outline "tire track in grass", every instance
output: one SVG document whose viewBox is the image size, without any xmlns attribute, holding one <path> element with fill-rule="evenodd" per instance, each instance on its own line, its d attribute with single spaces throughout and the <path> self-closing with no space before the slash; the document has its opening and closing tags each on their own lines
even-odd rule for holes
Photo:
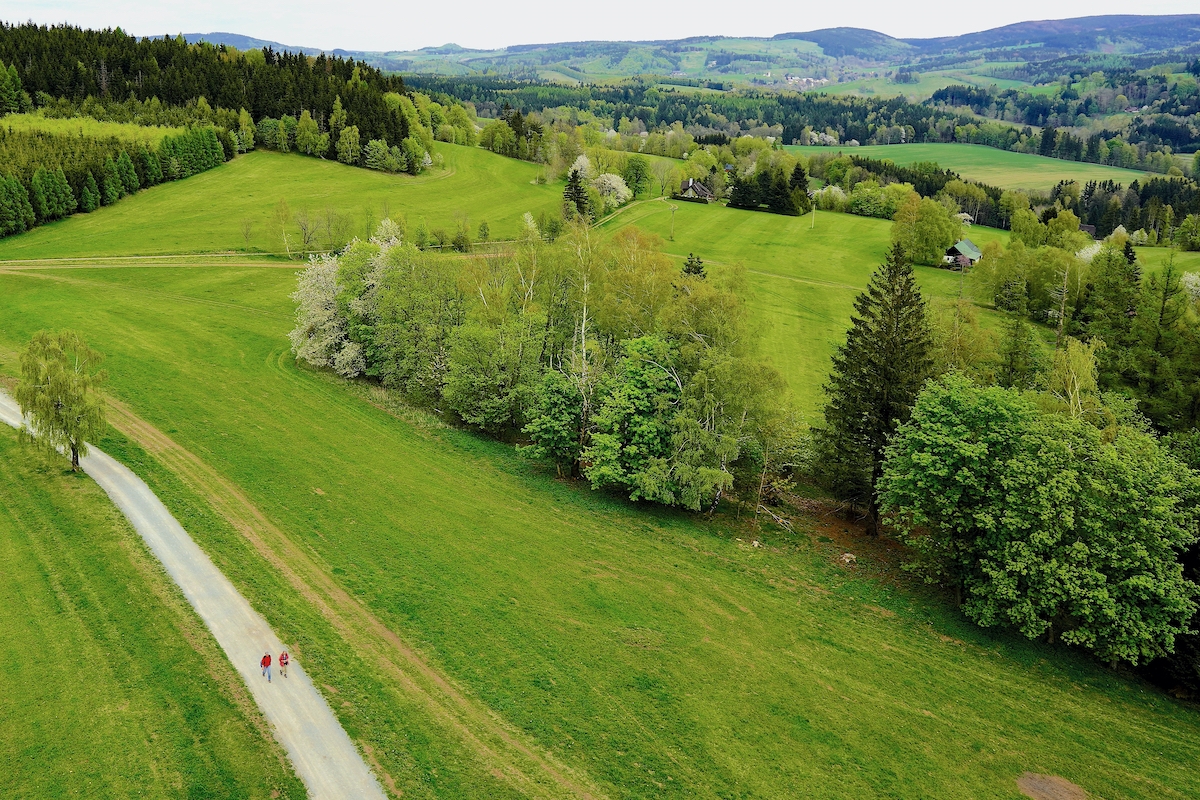
<svg viewBox="0 0 1200 800">
<path fill-rule="evenodd" d="M 538 749 L 482 703 L 468 696 L 358 600 L 337 584 L 326 570 L 264 515 L 240 489 L 197 456 L 136 415 L 126 404 L 110 398 L 108 402 L 110 424 L 142 447 L 210 503 L 305 600 L 311 603 L 346 641 L 354 641 L 361 655 L 368 657 L 406 693 L 427 709 L 431 716 L 465 742 L 496 777 L 502 778 L 528 796 L 597 799 L 605 795 L 588 777 Z"/>
</svg>

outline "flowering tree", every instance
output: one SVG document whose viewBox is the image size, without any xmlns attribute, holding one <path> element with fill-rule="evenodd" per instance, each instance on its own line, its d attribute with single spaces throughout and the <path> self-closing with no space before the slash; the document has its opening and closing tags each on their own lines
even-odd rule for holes
<svg viewBox="0 0 1200 800">
<path fill-rule="evenodd" d="M 593 186 L 600 194 L 604 201 L 606 208 L 614 209 L 629 201 L 633 195 L 622 176 L 611 173 L 605 173 L 598 176 L 593 182 Z"/>
<path fill-rule="evenodd" d="M 340 289 L 338 282 L 338 256 L 325 255 L 311 258 L 309 267 L 299 274 L 298 288 L 292 296 L 297 305 L 295 328 L 288 334 L 296 357 L 316 366 L 333 368 L 346 377 L 354 377 L 363 371 L 363 359 L 360 346 L 348 340 L 345 318 L 338 313 L 337 297 Z"/>
</svg>

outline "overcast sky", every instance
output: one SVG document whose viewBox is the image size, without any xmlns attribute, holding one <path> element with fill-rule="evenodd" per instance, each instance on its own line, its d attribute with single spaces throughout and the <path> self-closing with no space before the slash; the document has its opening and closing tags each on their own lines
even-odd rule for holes
<svg viewBox="0 0 1200 800">
<path fill-rule="evenodd" d="M 227 31 L 292 45 L 359 50 L 402 50 L 453 42 L 466 47 L 489 48 L 512 44 L 587 40 L 672 39 L 698 35 L 740 35 L 767 36 L 782 32 L 844 26 L 870 28 L 898 37 L 932 37 L 971 32 L 1027 20 L 1121 13 L 1160 14 L 1200 12 L 1196 0 L 1151 0 L 1135 4 L 1113 0 L 1071 0 L 1055 3 L 1027 0 L 976 3 L 959 0 L 859 0 L 855 2 L 808 2 L 772 0 L 749 4 L 712 0 L 653 2 L 642 0 L 608 0 L 586 4 L 575 2 L 498 2 L 494 0 L 452 0 L 448 2 L 402 2 L 398 0 L 283 0 L 279 2 L 206 0 L 103 0 L 2 0 L 0 18 L 8 22 L 68 23 L 95 28 L 118 26 L 135 35 Z"/>
</svg>

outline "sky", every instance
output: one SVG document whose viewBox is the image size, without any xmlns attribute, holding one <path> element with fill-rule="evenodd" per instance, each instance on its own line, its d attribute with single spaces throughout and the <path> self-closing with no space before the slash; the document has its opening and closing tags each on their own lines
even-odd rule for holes
<svg viewBox="0 0 1200 800">
<path fill-rule="evenodd" d="M 763 0 L 748 7 L 722 0 L 697 0 L 650 3 L 643 0 L 606 0 L 596 4 L 482 0 L 454 0 L 448 3 L 387 0 L 288 0 L 281 2 L 190 0 L 183 2 L 156 0 L 2 0 L 0 18 L 7 22 L 68 23 L 91 28 L 117 27 L 139 36 L 185 33 L 231 32 L 295 46 L 381 51 L 413 49 L 452 43 L 475 48 L 493 48 L 513 44 L 589 40 L 674 39 L 700 35 L 767 36 L 779 33 L 841 26 L 870 28 L 897 37 L 937 37 L 972 32 L 1028 20 L 1045 19 L 1051 10 L 1054 18 L 1123 13 L 1156 14 L 1197 13 L 1196 0 L 1148 0 L 1135 6 L 1116 0 L 1068 0 L 1050 5 L 1041 0 L 1009 0 L 1003 3 L 976 3 L 959 0 L 859 0 L 855 2 L 799 3 L 794 0 Z"/>
</svg>

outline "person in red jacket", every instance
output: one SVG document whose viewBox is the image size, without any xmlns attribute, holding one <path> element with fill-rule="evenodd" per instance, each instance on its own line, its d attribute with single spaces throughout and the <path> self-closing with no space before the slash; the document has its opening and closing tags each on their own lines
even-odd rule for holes
<svg viewBox="0 0 1200 800">
<path fill-rule="evenodd" d="M 290 659 L 288 652 L 284 650 L 279 657 L 280 670 L 283 677 L 287 678 L 287 670 Z"/>
<path fill-rule="evenodd" d="M 268 678 L 268 682 L 271 682 L 271 663 L 272 659 L 270 653 L 268 652 L 264 654 L 261 660 L 260 665 L 262 669 L 262 674 Z"/>
</svg>

